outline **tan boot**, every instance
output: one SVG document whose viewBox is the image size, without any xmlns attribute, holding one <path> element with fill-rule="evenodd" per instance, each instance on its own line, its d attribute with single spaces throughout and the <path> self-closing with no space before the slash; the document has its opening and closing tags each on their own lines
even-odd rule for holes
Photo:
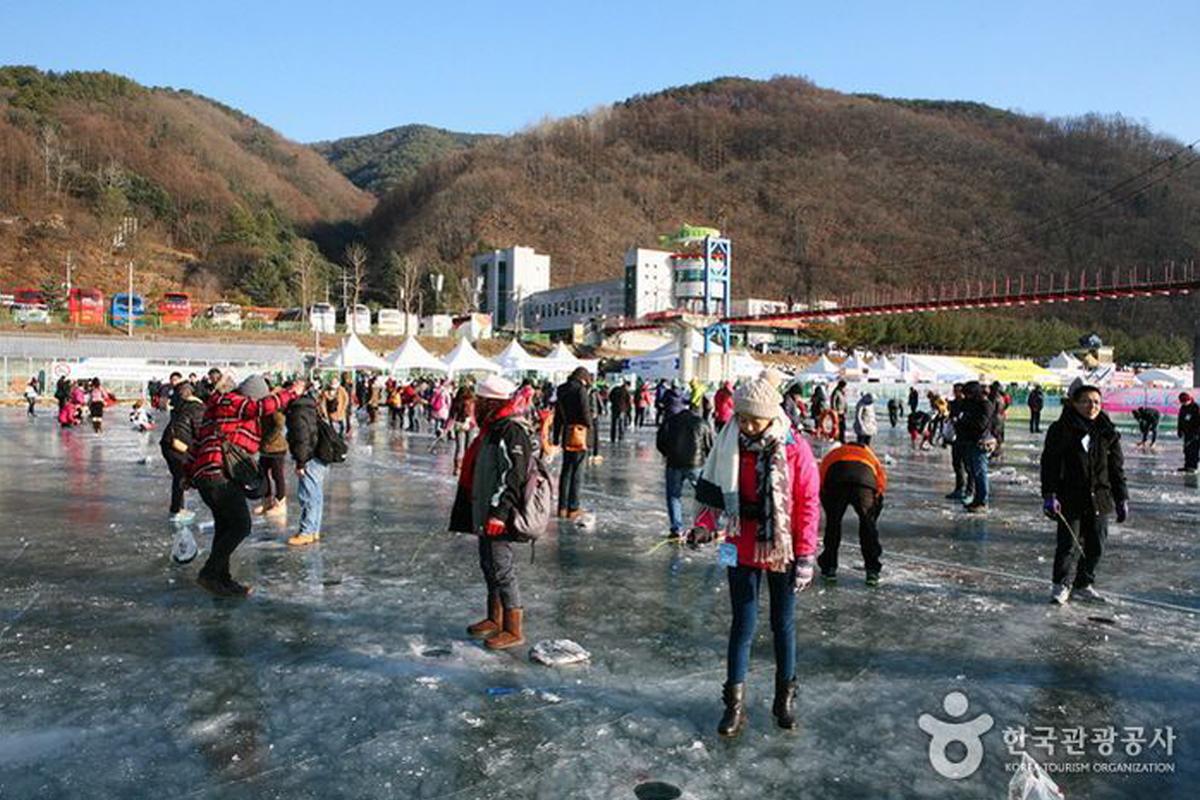
<svg viewBox="0 0 1200 800">
<path fill-rule="evenodd" d="M 470 636 L 478 638 L 486 638 L 493 637 L 502 630 L 504 619 L 504 610 L 498 595 L 489 595 L 488 602 L 488 617 L 467 627 L 467 631 Z"/>
<path fill-rule="evenodd" d="M 490 649 L 506 649 L 524 644 L 525 640 L 523 636 L 523 608 L 504 609 L 504 611 L 504 625 L 502 631 L 485 641 L 485 646 Z"/>
</svg>

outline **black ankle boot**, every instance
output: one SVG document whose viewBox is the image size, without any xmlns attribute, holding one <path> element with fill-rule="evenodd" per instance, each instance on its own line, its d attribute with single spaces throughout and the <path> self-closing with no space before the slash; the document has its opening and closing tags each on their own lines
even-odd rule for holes
<svg viewBox="0 0 1200 800">
<path fill-rule="evenodd" d="M 732 684 L 726 683 L 723 687 L 723 698 L 725 710 L 718 727 L 718 732 L 721 736 L 730 738 L 738 736 L 744 727 L 746 722 L 744 699 L 744 683 Z"/>
<path fill-rule="evenodd" d="M 776 678 L 775 693 L 772 711 L 780 728 L 789 730 L 797 728 L 797 721 L 795 716 L 794 705 L 797 688 L 797 682 L 795 678 L 784 680 Z"/>
</svg>

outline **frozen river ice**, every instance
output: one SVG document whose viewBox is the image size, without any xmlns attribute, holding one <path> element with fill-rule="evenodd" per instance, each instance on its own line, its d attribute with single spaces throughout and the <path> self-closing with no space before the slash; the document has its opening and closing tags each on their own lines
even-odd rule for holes
<svg viewBox="0 0 1200 800">
<path fill-rule="evenodd" d="M 656 546 L 666 529 L 661 470 L 648 428 L 586 472 L 584 502 L 598 514 L 596 530 L 558 527 L 519 563 L 530 640 L 572 638 L 593 654 L 588 665 L 552 669 L 529 662 L 525 649 L 497 655 L 464 638 L 463 627 L 481 613 L 483 594 L 473 539 L 444 531 L 453 491 L 448 454 L 429 455 L 429 438 L 396 435 L 382 425 L 356 431 L 349 464 L 332 468 L 327 490 L 325 535 L 318 549 L 288 550 L 283 523 L 262 520 L 235 556 L 233 574 L 256 585 L 255 597 L 241 604 L 213 599 L 193 584 L 200 561 L 176 567 L 167 556 L 173 530 L 166 520 L 169 480 L 155 446 L 141 465 L 137 434 L 117 426 L 103 434 L 58 430 L 48 414 L 29 424 L 18 409 L 3 409 L 0 432 L 0 798 L 607 798 L 664 797 L 705 798 L 1004 798 L 1015 732 L 1024 725 L 1028 752 L 1040 761 L 1084 765 L 1088 771 L 1054 774 L 1068 798 L 1193 798 L 1200 794 L 1200 593 L 1197 588 L 1200 491 L 1171 472 L 1181 461 L 1174 439 L 1155 457 L 1127 450 L 1133 495 L 1131 524 L 1114 527 L 1097 586 L 1118 596 L 1107 607 L 1047 605 L 1053 536 L 1036 496 L 1034 442 L 1014 429 L 989 518 L 970 518 L 946 502 L 948 458 L 944 452 L 911 453 L 902 431 L 883 431 L 878 448 L 895 459 L 882 530 L 885 584 L 866 589 L 853 524 L 848 519 L 840 585 L 808 592 L 797 604 L 801 729 L 789 734 L 774 728 L 769 715 L 773 668 L 764 613 L 749 678 L 750 727 L 733 743 L 716 737 L 729 615 L 726 584 L 712 552 Z M 982 765 L 971 777 L 953 781 L 934 771 L 918 716 L 929 714 L 953 722 L 942 701 L 953 690 L 970 699 L 964 719 L 990 714 Z M 212 532 L 208 514 L 192 495 L 202 549 Z M 1102 740 L 1110 726 L 1118 739 L 1109 753 Z"/>
</svg>

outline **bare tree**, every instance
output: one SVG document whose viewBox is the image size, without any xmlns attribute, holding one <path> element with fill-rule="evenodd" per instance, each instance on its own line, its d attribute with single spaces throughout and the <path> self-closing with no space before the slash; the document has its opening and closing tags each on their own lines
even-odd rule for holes
<svg viewBox="0 0 1200 800">
<path fill-rule="evenodd" d="M 389 255 L 391 276 L 397 299 L 397 307 L 402 308 L 406 315 L 411 314 L 413 305 L 417 298 L 420 288 L 420 271 L 415 262 L 407 256 L 393 252 Z"/>
<path fill-rule="evenodd" d="M 350 289 L 353 299 L 352 305 L 347 311 L 348 318 L 352 319 L 359 304 L 361 295 L 364 285 L 368 255 L 366 248 L 361 243 L 355 242 L 346 247 L 345 254 L 346 265 L 349 270 L 349 277 L 351 281 Z"/>
<path fill-rule="evenodd" d="M 299 286 L 299 297 L 302 313 L 302 320 L 308 320 L 314 274 L 314 268 L 316 264 L 316 256 L 315 249 L 311 243 L 302 240 L 298 243 L 292 254 L 291 265 L 293 278 Z"/>
</svg>

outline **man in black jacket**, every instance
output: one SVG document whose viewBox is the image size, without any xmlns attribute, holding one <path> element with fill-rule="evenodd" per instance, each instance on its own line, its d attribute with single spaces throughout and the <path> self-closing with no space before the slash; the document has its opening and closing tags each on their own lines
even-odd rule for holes
<svg viewBox="0 0 1200 800">
<path fill-rule="evenodd" d="M 1161 412 L 1155 408 L 1145 406 L 1135 409 L 1131 414 L 1137 423 L 1142 437 L 1138 447 L 1152 449 L 1156 446 L 1158 429 L 1161 419 Z"/>
<path fill-rule="evenodd" d="M 297 478 L 297 498 L 300 504 L 300 516 L 298 533 L 287 540 L 290 546 L 307 546 L 320 541 L 323 510 L 323 487 L 329 465 L 317 457 L 318 442 L 320 435 L 320 417 L 324 404 L 317 401 L 318 386 L 311 391 L 298 397 L 289 406 L 286 413 L 287 442 L 290 453 L 294 461 Z"/>
<path fill-rule="evenodd" d="M 611 443 L 623 442 L 628 425 L 628 421 L 632 406 L 633 399 L 629 390 L 628 381 L 615 385 L 609 393 L 609 403 L 612 416 L 610 432 L 610 439 Z"/>
<path fill-rule="evenodd" d="M 1180 471 L 1189 474 L 1195 474 L 1200 466 L 1200 407 L 1189 393 L 1184 392 L 1179 395 L 1180 407 L 1177 423 L 1177 435 L 1183 440 L 1185 463 Z"/>
<path fill-rule="evenodd" d="M 160 448 L 172 476 L 170 512 L 172 522 L 184 523 L 194 518 L 195 513 L 185 508 L 186 466 L 190 458 L 190 450 L 198 432 L 205 413 L 205 405 L 195 394 L 192 385 L 188 383 L 180 383 L 175 388 L 176 401 L 172 408 L 170 418 L 160 439 Z"/>
<path fill-rule="evenodd" d="M 1027 404 L 1030 414 L 1030 433 L 1040 433 L 1040 424 L 1041 416 L 1044 406 L 1044 394 L 1040 386 L 1034 385 L 1027 398 Z"/>
<path fill-rule="evenodd" d="M 1093 585 L 1107 535 L 1107 516 L 1115 511 L 1117 523 L 1124 523 L 1128 514 L 1128 497 L 1119 435 L 1108 416 L 1101 410 L 1102 398 L 1099 388 L 1085 385 L 1073 386 L 1061 417 L 1049 427 L 1041 459 L 1041 484 L 1044 514 L 1058 523 L 1056 551 L 1054 561 L 1052 603 L 1065 604 L 1073 592 L 1082 599 L 1103 602 Z M 1072 586 L 1067 583 L 1075 560 L 1076 541 L 1082 548 Z"/>
<path fill-rule="evenodd" d="M 970 381 L 963 386 L 964 397 L 958 407 L 959 411 L 955 423 L 956 441 L 961 447 L 961 458 L 973 489 L 972 499 L 965 509 L 971 513 L 986 513 L 988 509 L 989 485 L 988 460 L 997 443 L 993 427 L 996 416 L 994 406 L 985 396 L 983 386 L 977 381 Z"/>
<path fill-rule="evenodd" d="M 562 518 L 575 519 L 584 513 L 580 508 L 579 491 L 581 480 L 581 467 L 586 459 L 589 439 L 594 424 L 589 395 L 590 374 L 586 368 L 578 367 L 570 376 L 567 382 L 558 387 L 553 427 L 553 442 L 562 447 L 563 462 L 558 489 L 558 516 Z"/>
<path fill-rule="evenodd" d="M 658 430 L 656 438 L 657 449 L 666 459 L 665 481 L 667 506 L 670 523 L 670 538 L 679 540 L 684 529 L 682 505 L 682 495 L 685 482 L 695 486 L 700 477 L 701 469 L 714 442 L 714 433 L 711 425 L 691 408 L 686 397 L 678 390 L 672 389 L 664 397 L 665 422 Z"/>
</svg>

